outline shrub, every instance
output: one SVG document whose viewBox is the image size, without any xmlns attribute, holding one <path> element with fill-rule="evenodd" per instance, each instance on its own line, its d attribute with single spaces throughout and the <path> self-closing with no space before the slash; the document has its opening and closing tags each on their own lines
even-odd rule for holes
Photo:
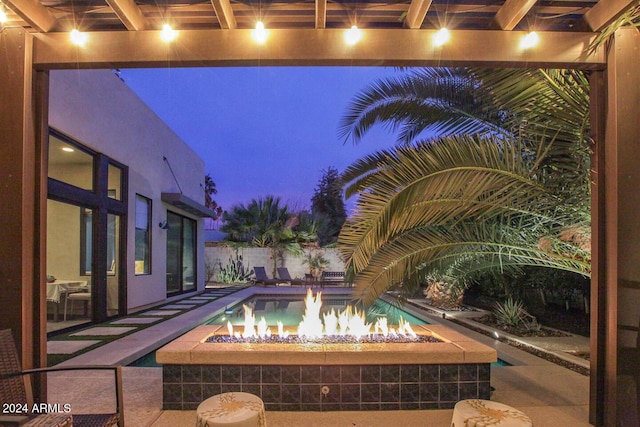
<svg viewBox="0 0 640 427">
<path fill-rule="evenodd" d="M 230 256 L 227 264 L 224 267 L 218 259 L 218 271 L 216 276 L 218 282 L 229 284 L 232 283 L 245 283 L 249 281 L 253 272 L 250 267 L 244 265 L 242 256 L 236 251 L 234 256 Z"/>
</svg>

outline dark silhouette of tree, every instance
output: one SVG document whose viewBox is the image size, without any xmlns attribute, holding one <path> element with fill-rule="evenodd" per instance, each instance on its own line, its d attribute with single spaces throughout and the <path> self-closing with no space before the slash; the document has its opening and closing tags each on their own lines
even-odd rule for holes
<svg viewBox="0 0 640 427">
<path fill-rule="evenodd" d="M 343 198 L 341 175 L 335 167 L 329 167 L 322 171 L 323 174 L 315 190 L 311 200 L 312 204 L 312 214 L 316 220 L 318 228 L 317 233 L 319 246 L 323 246 L 335 242 L 346 219 L 346 210 Z"/>
<path fill-rule="evenodd" d="M 217 190 L 216 185 L 212 178 L 210 174 L 205 175 L 204 193 L 205 191 L 205 206 L 211 210 L 216 214 L 211 219 L 215 220 L 219 219 L 222 215 L 223 211 L 222 207 L 218 206 L 217 202 L 213 201 L 212 195 L 217 194 Z"/>
</svg>

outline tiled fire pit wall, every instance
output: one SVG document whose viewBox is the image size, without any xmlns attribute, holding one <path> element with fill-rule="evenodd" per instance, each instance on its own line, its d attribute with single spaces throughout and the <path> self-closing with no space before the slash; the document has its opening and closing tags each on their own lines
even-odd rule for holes
<svg viewBox="0 0 640 427">
<path fill-rule="evenodd" d="M 452 408 L 458 400 L 474 398 L 490 399 L 490 363 L 498 359 L 494 349 L 440 325 L 423 325 L 412 327 L 417 334 L 434 336 L 443 342 L 434 343 L 338 344 L 252 344 L 205 343 L 206 338 L 214 334 L 228 334 L 225 326 L 200 326 L 158 350 L 156 358 L 163 366 L 163 408 L 171 410 L 193 410 L 205 399 L 220 392 L 239 391 L 248 392 L 261 397 L 267 410 L 299 411 L 433 409 Z"/>
</svg>

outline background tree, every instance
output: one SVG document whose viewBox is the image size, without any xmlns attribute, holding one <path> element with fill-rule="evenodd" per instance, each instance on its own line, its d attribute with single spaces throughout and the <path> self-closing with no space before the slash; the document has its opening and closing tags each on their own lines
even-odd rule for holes
<svg viewBox="0 0 640 427">
<path fill-rule="evenodd" d="M 218 206 L 217 202 L 214 201 L 212 196 L 218 192 L 216 185 L 209 173 L 205 177 L 204 191 L 205 195 L 205 206 L 211 210 L 215 213 L 214 217 L 212 218 L 214 221 L 218 219 L 222 216 L 223 211 L 222 207 Z"/>
<path fill-rule="evenodd" d="M 254 246 L 270 248 L 272 253 L 273 267 L 273 277 L 275 277 L 277 267 L 285 252 L 294 253 L 302 253 L 301 248 L 297 240 L 297 236 L 294 228 L 299 222 L 298 218 L 289 211 L 287 205 L 281 206 L 280 197 L 269 195 L 263 198 L 253 199 L 246 207 L 242 204 L 232 206 L 231 210 L 223 212 L 224 224 L 220 230 L 228 234 L 227 239 L 234 242 L 248 243 Z"/>
<path fill-rule="evenodd" d="M 347 217 L 343 194 L 341 177 L 337 169 L 333 167 L 329 167 L 322 171 L 322 176 L 319 181 L 311 200 L 312 204 L 312 215 L 316 218 L 318 227 L 317 231 L 318 243 L 322 246 L 335 242 Z"/>
</svg>

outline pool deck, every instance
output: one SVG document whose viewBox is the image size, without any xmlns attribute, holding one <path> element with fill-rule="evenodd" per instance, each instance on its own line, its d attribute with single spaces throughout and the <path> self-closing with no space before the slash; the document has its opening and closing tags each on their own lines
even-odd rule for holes
<svg viewBox="0 0 640 427">
<path fill-rule="evenodd" d="M 494 390 L 491 399 L 514 407 L 526 413 L 537 427 L 571 426 L 576 427 L 588 426 L 589 378 L 454 323 L 433 315 L 426 315 L 430 322 L 444 325 L 497 350 L 499 357 L 513 365 L 492 367 L 491 383 Z M 161 345 L 181 335 L 227 307 L 256 293 L 282 294 L 305 293 L 307 289 L 283 287 L 272 288 L 250 287 L 212 301 L 119 339 L 66 361 L 64 365 L 128 364 Z M 162 411 L 162 372 L 161 368 L 124 367 L 124 394 L 127 425 L 134 426 L 172 427 L 191 426 L 195 425 L 195 411 Z M 450 427 L 452 410 L 406 411 L 306 412 L 267 412 L 267 418 L 269 427 L 298 425 L 313 426 L 390 426 L 394 425 Z M 109 405 L 108 383 L 102 373 L 57 374 L 48 375 L 49 402 L 74 402 L 74 411 L 99 410 L 101 406 Z M 589 338 L 573 337 L 554 338 L 542 343 L 538 338 L 534 344 L 560 352 L 565 348 L 571 351 L 588 346 Z M 333 288 L 324 292 L 349 294 L 351 290 L 343 288 Z M 182 296 L 182 304 L 202 295 Z"/>
</svg>

